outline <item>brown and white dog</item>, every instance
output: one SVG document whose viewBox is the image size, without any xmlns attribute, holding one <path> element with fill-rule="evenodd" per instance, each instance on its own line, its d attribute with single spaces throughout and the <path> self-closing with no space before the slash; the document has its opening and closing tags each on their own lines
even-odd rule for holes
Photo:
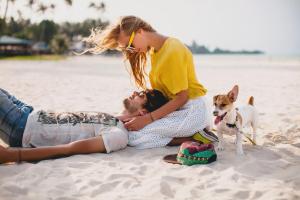
<svg viewBox="0 0 300 200">
<path fill-rule="evenodd" d="M 236 135 L 236 141 L 235 139 L 236 147 L 236 151 L 238 155 L 244 155 L 242 144 L 243 141 L 242 138 L 243 133 L 242 130 L 243 127 L 251 125 L 253 130 L 253 136 L 252 138 L 255 144 L 256 140 L 256 132 L 258 124 L 258 114 L 253 104 L 254 98 L 251 96 L 247 105 L 237 108 L 233 105 L 237 98 L 239 90 L 239 88 L 236 84 L 231 91 L 226 94 L 217 95 L 213 97 L 213 101 L 215 109 L 214 109 L 213 113 L 216 117 L 214 122 L 216 126 L 219 140 L 218 147 L 220 151 L 224 150 L 224 143 L 223 134 Z"/>
</svg>

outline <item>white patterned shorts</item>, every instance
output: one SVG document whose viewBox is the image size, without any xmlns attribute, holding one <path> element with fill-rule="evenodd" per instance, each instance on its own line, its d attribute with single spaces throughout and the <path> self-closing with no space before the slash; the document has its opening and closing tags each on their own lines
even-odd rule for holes
<svg viewBox="0 0 300 200">
<path fill-rule="evenodd" d="M 129 146 L 133 146 L 139 149 L 153 148 L 166 146 L 174 137 L 187 137 L 191 136 L 198 131 L 203 129 L 210 125 L 209 121 L 208 108 L 205 97 L 198 97 L 198 98 L 190 100 L 181 108 L 160 119 L 153 122 L 142 129 L 138 131 L 129 131 Z"/>
</svg>

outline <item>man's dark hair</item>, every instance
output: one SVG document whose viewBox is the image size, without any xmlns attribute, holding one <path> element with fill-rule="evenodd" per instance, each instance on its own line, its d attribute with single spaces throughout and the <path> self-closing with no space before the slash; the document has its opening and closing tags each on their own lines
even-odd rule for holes
<svg viewBox="0 0 300 200">
<path fill-rule="evenodd" d="M 163 93 L 158 90 L 154 89 L 148 89 L 144 91 L 147 98 L 147 100 L 144 106 L 144 108 L 151 112 L 159 108 L 165 104 L 169 101 L 168 98 L 163 95 Z"/>
</svg>

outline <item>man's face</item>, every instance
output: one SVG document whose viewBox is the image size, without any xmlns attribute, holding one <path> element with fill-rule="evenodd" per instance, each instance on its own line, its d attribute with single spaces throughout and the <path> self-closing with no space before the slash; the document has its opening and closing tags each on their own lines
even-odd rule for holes
<svg viewBox="0 0 300 200">
<path fill-rule="evenodd" d="M 143 110 L 143 105 L 146 103 L 147 99 L 146 95 L 144 91 L 138 92 L 134 91 L 131 96 L 123 100 L 123 104 L 125 109 L 130 113 L 135 113 L 136 111 Z"/>
</svg>

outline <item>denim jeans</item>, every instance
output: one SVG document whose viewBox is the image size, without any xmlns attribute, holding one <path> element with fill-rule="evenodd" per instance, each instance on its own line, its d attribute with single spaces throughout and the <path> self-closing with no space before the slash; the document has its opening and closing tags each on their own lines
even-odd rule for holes
<svg viewBox="0 0 300 200">
<path fill-rule="evenodd" d="M 23 134 L 29 114 L 33 111 L 33 107 L 26 104 L 16 98 L 10 94 L 6 91 L 0 88 L 0 138 L 7 144 L 12 147 L 20 147 L 22 146 L 22 142 Z"/>
</svg>

